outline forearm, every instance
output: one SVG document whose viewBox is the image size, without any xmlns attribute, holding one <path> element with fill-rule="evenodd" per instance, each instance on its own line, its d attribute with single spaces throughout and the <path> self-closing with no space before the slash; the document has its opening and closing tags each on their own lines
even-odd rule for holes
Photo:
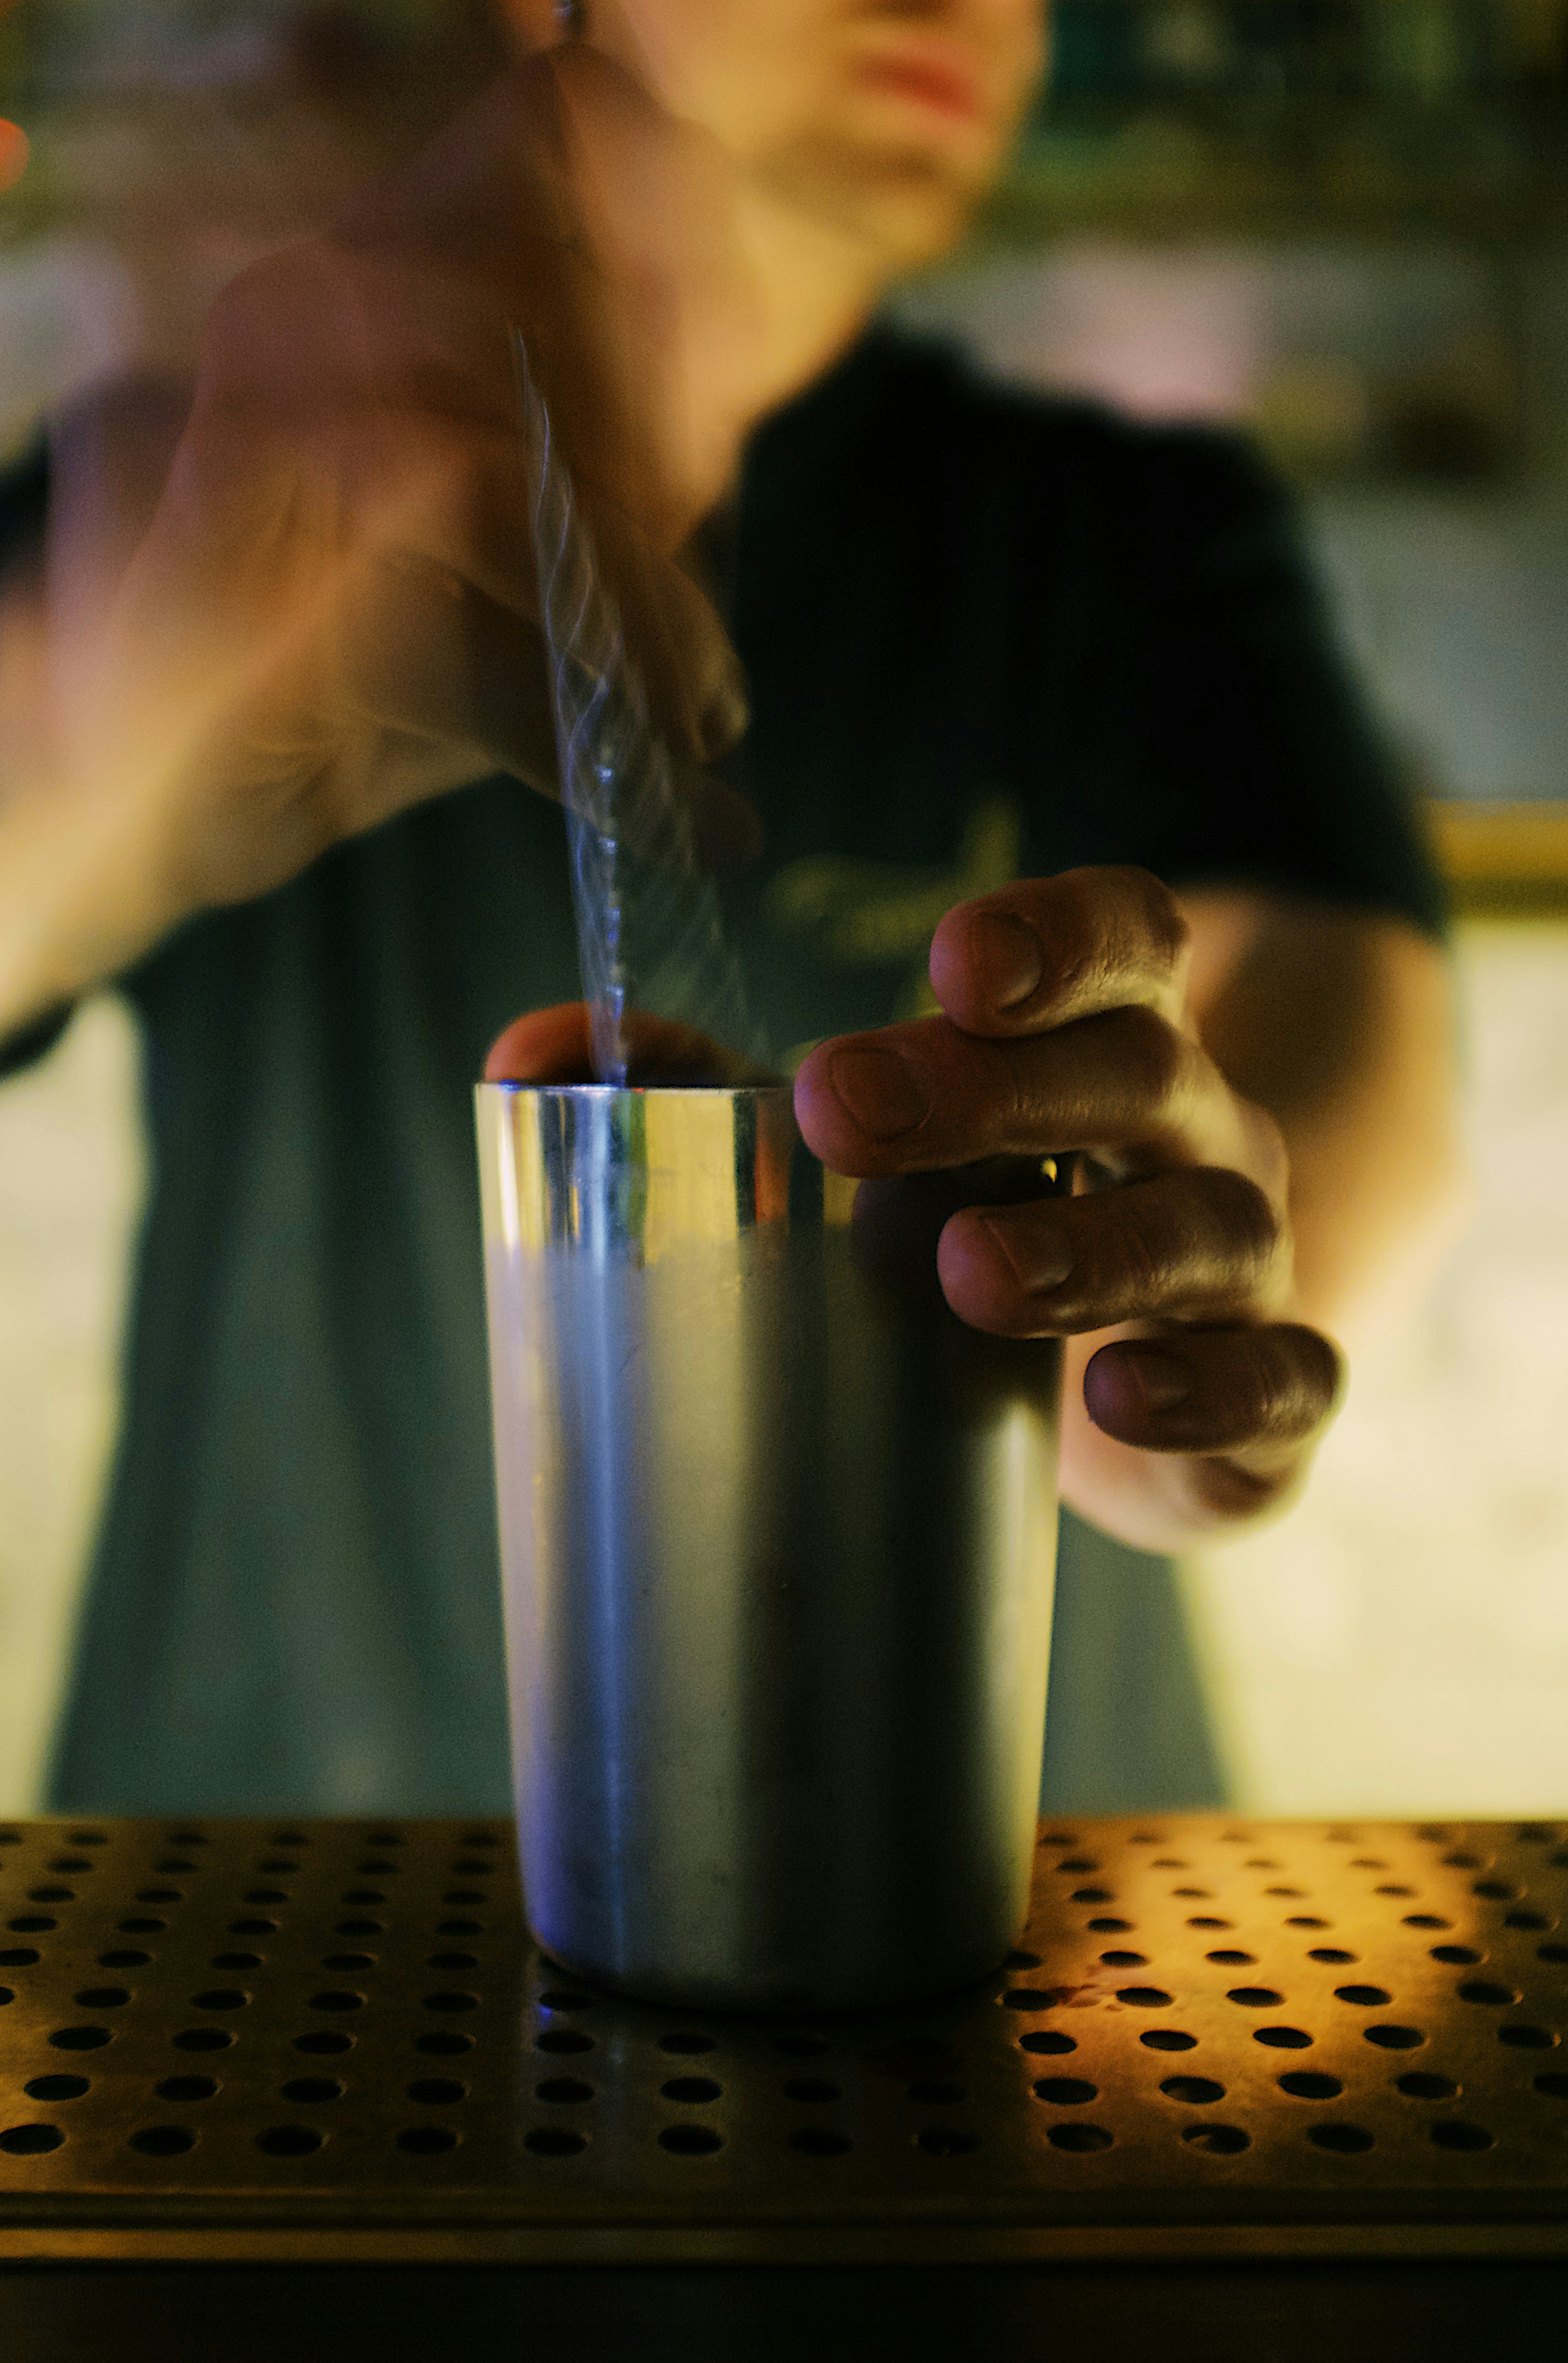
<svg viewBox="0 0 1568 2363">
<path fill-rule="evenodd" d="M 157 850 L 158 827 L 146 802 L 118 793 L 119 782 L 73 782 L 65 778 L 52 723 L 59 657 L 51 643 L 41 564 L 0 585 L 0 1041 L 7 1040 L 122 969 L 182 915 L 171 891 L 171 871 Z"/>
<path fill-rule="evenodd" d="M 1426 1276 L 1463 1208 L 1466 1190 L 1458 1117 L 1456 1021 L 1449 961 L 1442 949 L 1404 921 L 1250 898 L 1252 924 L 1241 937 L 1233 927 L 1239 898 L 1214 898 L 1190 904 L 1198 957 L 1197 1018 L 1205 1046 L 1237 1091 L 1266 1109 L 1280 1126 L 1290 1158 L 1290 1206 L 1299 1317 L 1351 1340 L 1408 1300 Z M 1231 923 L 1233 957 L 1205 980 L 1202 955 L 1225 915 Z"/>
<path fill-rule="evenodd" d="M 0 1041 L 8 1038 L 122 971 L 184 915 L 144 820 L 111 796 L 57 798 L 44 793 L 21 793 L 0 806 Z"/>
<path fill-rule="evenodd" d="M 1286 1300 L 1274 1314 L 1354 1344 L 1375 1320 L 1409 1299 L 1452 1229 L 1465 1195 L 1456 1108 L 1454 1019 L 1448 962 L 1441 948 L 1402 922 L 1238 893 L 1181 898 L 1193 938 L 1187 1015 L 1231 1088 L 1275 1119 L 1289 1161 L 1287 1202 L 1294 1265 Z M 1286 1504 L 1309 1465 L 1309 1451 L 1290 1448 L 1187 1458 L 1177 1450 L 1136 1451 L 1094 1424 L 1084 1403 L 1084 1374 L 1099 1350 L 1126 1332 L 1111 1328 L 1066 1340 L 1062 1489 L 1073 1506 L 1125 1540 L 1148 1550 L 1178 1552 L 1242 1527 Z"/>
</svg>

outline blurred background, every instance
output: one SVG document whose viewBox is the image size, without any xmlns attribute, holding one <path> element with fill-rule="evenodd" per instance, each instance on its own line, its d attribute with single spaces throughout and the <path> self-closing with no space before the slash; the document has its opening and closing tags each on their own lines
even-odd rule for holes
<svg viewBox="0 0 1568 2363">
<path fill-rule="evenodd" d="M 1088 393 L 1139 415 L 1234 421 L 1296 482 L 1344 635 L 1413 766 L 1453 889 L 1477 1204 L 1470 1228 L 1415 1316 L 1364 1355 L 1308 1498 L 1280 1525 L 1186 1570 L 1187 1594 L 1239 1802 L 1260 1813 L 1511 1814 L 1556 1811 L 1568 1789 L 1568 0 L 1055 0 L 1055 71 L 1010 181 L 965 256 L 899 298 L 905 317 L 956 337 L 1008 379 Z M 483 1 L 0 0 L 0 463 L 23 450 L 53 404 L 131 363 L 180 363 L 214 292 L 244 262 L 323 217 L 367 172 L 412 150 L 494 56 Z M 118 1003 L 92 1002 L 44 1067 L 0 1090 L 0 1813 L 34 1803 L 113 1428 L 124 1269 L 142 1193 L 136 1039 Z"/>
</svg>

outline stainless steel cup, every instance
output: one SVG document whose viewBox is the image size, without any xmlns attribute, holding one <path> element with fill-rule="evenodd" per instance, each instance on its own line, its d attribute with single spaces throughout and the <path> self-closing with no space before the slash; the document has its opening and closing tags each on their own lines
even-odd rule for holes
<svg viewBox="0 0 1568 2363">
<path fill-rule="evenodd" d="M 881 1233 L 800 1142 L 789 1090 L 495 1086 L 477 1092 L 497 1465 L 520 1848 L 528 1921 L 547 1954 L 587 1980 L 663 2003 L 766 2012 L 880 2005 L 942 1991 L 994 1969 L 1015 1939 L 1026 1909 L 1043 1725 L 1055 1532 L 1059 1349 L 983 1337 L 955 1321 L 935 1293 L 928 1243 L 900 1277 L 899 1205 Z"/>
</svg>

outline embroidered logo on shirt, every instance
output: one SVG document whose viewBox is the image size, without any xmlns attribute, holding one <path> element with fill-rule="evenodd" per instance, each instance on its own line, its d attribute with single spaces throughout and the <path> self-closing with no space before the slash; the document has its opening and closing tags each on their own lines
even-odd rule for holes
<svg viewBox="0 0 1568 2363">
<path fill-rule="evenodd" d="M 924 968 L 930 942 L 940 919 L 955 904 L 1004 885 L 1017 875 L 1021 839 L 1020 808 L 1012 799 L 999 795 L 982 799 L 969 815 L 955 867 L 905 867 L 839 856 L 812 856 L 788 864 L 770 881 L 763 900 L 763 915 L 771 931 L 779 936 L 810 937 L 818 957 L 827 965 L 845 967 L 878 966 L 916 958 L 922 963 L 900 1008 L 902 1015 L 924 1014 L 935 1006 Z"/>
</svg>

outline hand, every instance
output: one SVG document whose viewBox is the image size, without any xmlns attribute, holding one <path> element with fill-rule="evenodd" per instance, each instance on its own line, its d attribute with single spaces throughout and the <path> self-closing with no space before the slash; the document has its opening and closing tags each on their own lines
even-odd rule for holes
<svg viewBox="0 0 1568 2363">
<path fill-rule="evenodd" d="M 806 1142 L 831 1168 L 860 1178 L 929 1172 L 993 1158 L 1080 1153 L 1099 1185 L 1071 1198 L 959 1210 L 941 1231 L 937 1269 L 949 1305 L 973 1326 L 1006 1336 L 1068 1337 L 1061 1481 L 1072 1504 L 1140 1547 L 1166 1549 L 1279 1504 L 1300 1479 L 1340 1392 L 1340 1356 L 1327 1338 L 1296 1318 L 1285 1145 L 1272 1117 L 1235 1093 L 1184 1021 L 1185 927 L 1172 895 L 1146 872 L 1088 869 L 1014 885 L 952 910 L 935 933 L 929 973 L 944 1015 L 831 1041 L 810 1054 L 796 1081 L 796 1111 Z"/>
<path fill-rule="evenodd" d="M 560 1086 L 593 1083 L 595 1077 L 591 1012 L 580 1002 L 529 1012 L 512 1022 L 491 1047 L 483 1071 L 485 1082 Z M 765 1081 L 738 1058 L 690 1026 L 636 1009 L 625 1014 L 625 1038 L 632 1087 L 737 1086 Z"/>
<path fill-rule="evenodd" d="M 124 485 L 146 461 L 145 419 L 122 403 L 62 440 L 50 564 L 49 659 L 35 676 L 47 712 L 15 722 L 38 760 L 17 792 L 28 907 L 0 935 L 29 936 L 25 956 L 0 941 L 0 981 L 17 1002 L 81 989 L 193 911 L 268 892 L 334 843 L 418 802 L 499 768 L 555 792 L 553 719 L 539 630 L 511 333 L 519 329 L 554 420 L 656 716 L 693 801 L 699 842 L 717 859 L 743 854 L 752 826 L 745 806 L 700 771 L 744 726 L 739 671 L 717 614 L 678 555 L 726 479 L 747 419 L 688 415 L 694 345 L 733 343 L 748 290 L 726 236 L 727 169 L 713 142 L 668 117 L 619 67 L 577 45 L 510 72 L 413 169 L 360 201 L 335 229 L 244 272 L 213 307 L 188 419 L 127 556 Z M 59 919 L 72 946 L 31 945 L 39 893 L 61 862 L 76 866 Z"/>
</svg>

